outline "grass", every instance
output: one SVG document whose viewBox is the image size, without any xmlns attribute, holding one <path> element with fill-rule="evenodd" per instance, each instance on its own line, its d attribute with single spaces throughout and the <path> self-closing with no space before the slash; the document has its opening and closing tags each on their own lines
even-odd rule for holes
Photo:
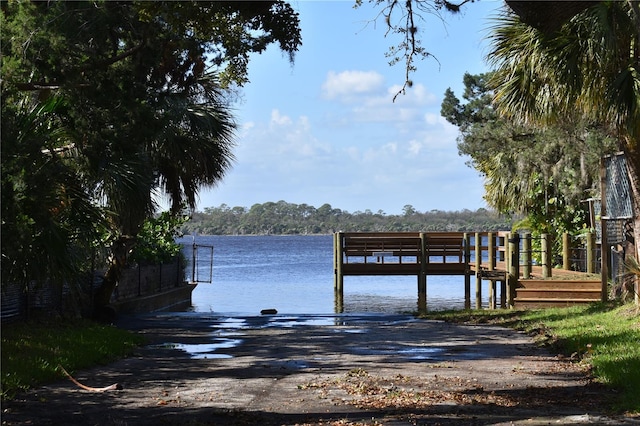
<svg viewBox="0 0 640 426">
<path fill-rule="evenodd" d="M 526 311 L 507 310 L 463 311 L 448 311 L 428 313 L 425 318 L 439 319 L 454 322 L 497 324 L 525 331 L 535 335 L 541 343 L 547 345 L 556 352 L 591 365 L 594 379 L 608 386 L 618 394 L 615 410 L 633 413 L 640 413 L 640 338 L 640 308 L 634 305 L 621 305 L 599 303 L 591 305 Z"/>
<path fill-rule="evenodd" d="M 3 400 L 13 398 L 18 392 L 40 384 L 60 379 L 64 377 L 57 365 L 62 366 L 71 373 L 76 370 L 106 363 L 129 355 L 135 347 L 142 343 L 141 337 L 117 328 L 82 320 L 49 322 L 47 323 L 32 322 L 3 325 L 1 343 L 1 382 L 0 394 Z"/>
</svg>

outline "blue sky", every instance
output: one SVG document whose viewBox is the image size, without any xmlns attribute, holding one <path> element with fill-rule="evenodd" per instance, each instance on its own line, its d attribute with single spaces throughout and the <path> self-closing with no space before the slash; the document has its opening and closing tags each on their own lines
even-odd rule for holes
<svg viewBox="0 0 640 426">
<path fill-rule="evenodd" d="M 385 35 L 385 21 L 371 22 L 380 11 L 368 3 L 354 10 L 354 1 L 291 1 L 300 14 L 303 44 L 293 64 L 273 45 L 263 54 L 253 56 L 249 67 L 249 83 L 242 89 L 242 100 L 233 106 L 239 124 L 234 167 L 217 187 L 201 191 L 197 210 L 222 205 L 250 207 L 254 204 L 280 200 L 319 207 L 324 203 L 351 212 L 368 210 L 390 214 L 401 213 L 404 205 L 411 205 L 419 211 L 476 209 L 484 207 L 482 178 L 464 163 L 469 159 L 458 156 L 456 141 L 458 129 L 444 121 L 439 112 L 444 92 L 450 86 L 460 98 L 462 91 L 462 77 L 465 72 L 478 73 L 489 70 L 484 60 L 487 50 L 486 38 L 491 16 L 495 16 L 503 1 L 483 0 L 466 5 L 460 15 L 445 14 L 446 24 L 434 16 L 421 24 L 423 44 L 438 60 L 419 61 L 413 87 L 392 101 L 404 79 L 403 65 L 390 66 L 384 54 L 398 39 Z"/>
</svg>

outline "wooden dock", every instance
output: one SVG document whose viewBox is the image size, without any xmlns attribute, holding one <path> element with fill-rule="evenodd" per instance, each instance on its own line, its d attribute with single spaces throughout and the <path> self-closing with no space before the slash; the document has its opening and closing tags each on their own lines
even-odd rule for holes
<svg viewBox="0 0 640 426">
<path fill-rule="evenodd" d="M 334 283 L 338 310 L 342 306 L 344 277 L 351 275 L 379 276 L 384 275 L 412 275 L 417 277 L 418 291 L 418 311 L 426 310 L 426 296 L 427 276 L 432 275 L 464 276 L 465 286 L 465 309 L 471 309 L 471 278 L 475 276 L 475 308 L 482 308 L 482 281 L 489 281 L 489 308 L 501 307 L 522 308 L 565 305 L 579 303 L 588 303 L 607 298 L 601 280 L 581 276 L 578 272 L 555 270 L 556 274 L 569 273 L 573 279 L 552 280 L 535 278 L 552 276 L 550 266 L 533 266 L 529 263 L 521 268 L 519 255 L 520 243 L 517 234 L 513 241 L 509 233 L 417 232 L 368 232 L 364 233 L 335 233 L 334 238 Z"/>
</svg>

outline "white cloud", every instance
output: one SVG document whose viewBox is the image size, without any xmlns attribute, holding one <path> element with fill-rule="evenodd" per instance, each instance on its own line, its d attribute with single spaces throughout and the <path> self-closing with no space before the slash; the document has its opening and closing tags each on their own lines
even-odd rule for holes
<svg viewBox="0 0 640 426">
<path fill-rule="evenodd" d="M 270 125 L 275 126 L 289 126 L 293 123 L 292 122 L 291 118 L 285 115 L 282 115 L 278 109 L 273 109 L 271 112 L 271 116 Z"/>
<path fill-rule="evenodd" d="M 373 71 L 345 71 L 338 73 L 333 71 L 329 71 L 325 80 L 322 86 L 322 91 L 323 97 L 330 99 L 334 99 L 338 98 L 342 101 L 351 101 L 355 95 L 374 93 L 383 87 L 384 79 L 380 73 Z"/>
<path fill-rule="evenodd" d="M 407 89 L 404 94 L 401 94 L 396 97 L 394 103 L 398 105 L 409 106 L 419 106 L 430 105 L 436 103 L 438 99 L 436 95 L 432 93 L 422 84 L 416 84 Z M 392 99 L 401 89 L 401 85 L 392 85 L 387 91 L 390 98 Z"/>
</svg>

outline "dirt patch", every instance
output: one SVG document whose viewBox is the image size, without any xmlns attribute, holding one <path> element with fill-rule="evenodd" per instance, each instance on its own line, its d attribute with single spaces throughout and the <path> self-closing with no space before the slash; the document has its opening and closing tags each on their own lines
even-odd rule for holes
<svg viewBox="0 0 640 426">
<path fill-rule="evenodd" d="M 145 335 L 149 343 L 133 356 L 101 368 L 72 373 L 81 383 L 98 388 L 120 382 L 124 390 L 99 393 L 86 392 L 67 380 L 36 389 L 3 406 L 2 422 L 6 425 L 56 425 L 60 424 L 105 425 L 313 425 L 516 424 L 640 424 L 638 418 L 605 416 L 616 394 L 590 381 L 586 367 L 555 356 L 536 346 L 530 336 L 511 330 L 488 325 L 460 325 L 396 315 L 351 315 L 230 317 L 198 314 L 165 314 L 131 318 L 121 321 L 119 325 Z"/>
</svg>

